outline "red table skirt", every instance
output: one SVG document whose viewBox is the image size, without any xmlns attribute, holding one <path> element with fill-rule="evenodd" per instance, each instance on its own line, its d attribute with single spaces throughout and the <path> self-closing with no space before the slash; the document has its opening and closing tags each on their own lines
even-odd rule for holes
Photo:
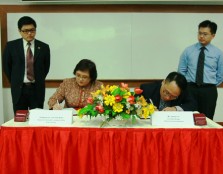
<svg viewBox="0 0 223 174">
<path fill-rule="evenodd" d="M 0 174 L 94 174 L 172 174 L 223 174 L 223 129 L 127 129 L 105 128 L 45 128 L 41 127 L 29 128 L 15 128 L 1 127 L 0 132 Z"/>
</svg>

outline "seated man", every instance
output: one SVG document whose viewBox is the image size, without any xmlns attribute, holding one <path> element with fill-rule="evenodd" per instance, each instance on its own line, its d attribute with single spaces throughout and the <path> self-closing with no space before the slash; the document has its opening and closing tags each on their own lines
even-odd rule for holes
<svg viewBox="0 0 223 174">
<path fill-rule="evenodd" d="M 188 92 L 187 87 L 187 82 L 185 77 L 181 74 L 177 72 L 171 72 L 166 78 L 165 80 L 153 83 L 149 83 L 140 85 L 140 87 L 143 91 L 142 95 L 143 95 L 148 102 L 151 100 L 158 110 L 163 111 L 196 111 L 197 109 L 197 104 L 190 93 Z"/>
</svg>

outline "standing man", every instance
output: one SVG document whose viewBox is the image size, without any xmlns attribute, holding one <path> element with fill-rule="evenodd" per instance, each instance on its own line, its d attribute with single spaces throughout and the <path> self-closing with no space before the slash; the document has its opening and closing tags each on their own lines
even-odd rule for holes
<svg viewBox="0 0 223 174">
<path fill-rule="evenodd" d="M 18 30 L 22 38 L 7 42 L 5 49 L 3 53 L 3 67 L 6 75 L 11 85 L 11 91 L 13 106 L 14 113 L 18 110 L 25 110 L 37 108 L 43 108 L 44 101 L 45 97 L 45 79 L 49 71 L 50 63 L 50 50 L 49 45 L 40 41 L 35 39 L 36 31 L 37 26 L 35 21 L 31 17 L 26 16 L 19 18 L 18 25 Z"/>
<path fill-rule="evenodd" d="M 214 39 L 217 29 L 217 24 L 208 20 L 205 20 L 199 24 L 198 29 L 198 43 L 190 46 L 185 49 L 180 58 L 178 69 L 178 71 L 184 75 L 188 81 L 188 85 L 189 89 L 197 101 L 198 105 L 198 111 L 205 114 L 208 118 L 213 119 L 215 111 L 218 94 L 217 91 L 217 86 L 221 84 L 223 80 L 223 54 L 221 50 L 211 44 L 212 39 Z"/>
</svg>

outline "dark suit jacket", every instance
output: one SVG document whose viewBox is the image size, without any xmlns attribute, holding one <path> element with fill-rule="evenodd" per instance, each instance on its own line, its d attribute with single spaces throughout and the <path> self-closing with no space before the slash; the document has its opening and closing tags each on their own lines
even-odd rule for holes
<svg viewBox="0 0 223 174">
<path fill-rule="evenodd" d="M 3 55 L 3 65 L 4 71 L 8 79 L 11 84 L 11 88 L 12 98 L 14 104 L 17 103 L 21 95 L 21 94 L 23 83 L 25 72 L 25 57 L 23 45 L 23 38 L 7 42 Z M 35 85 L 35 92 L 37 96 L 38 103 L 42 104 L 44 103 L 45 95 L 45 79 L 49 71 L 50 65 L 50 50 L 49 45 L 46 44 L 38 40 L 35 40 L 34 57 L 34 63 Z"/>
<path fill-rule="evenodd" d="M 142 95 L 143 95 L 145 99 L 149 102 L 149 98 L 150 99 L 152 100 L 154 105 L 158 108 L 160 103 L 160 90 L 162 81 L 158 81 L 160 82 L 150 83 L 140 85 L 140 87 L 143 91 Z M 176 100 L 172 100 L 170 103 L 170 106 L 179 106 L 185 111 L 196 111 L 197 109 L 197 105 L 196 101 L 195 101 L 190 93 L 186 90 L 184 93 L 179 96 Z"/>
</svg>

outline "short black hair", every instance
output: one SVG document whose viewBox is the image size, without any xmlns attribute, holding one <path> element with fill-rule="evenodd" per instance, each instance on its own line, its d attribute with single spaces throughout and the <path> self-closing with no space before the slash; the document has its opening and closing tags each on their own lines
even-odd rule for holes
<svg viewBox="0 0 223 174">
<path fill-rule="evenodd" d="M 94 83 L 96 81 L 97 77 L 97 71 L 96 66 L 94 62 L 88 59 L 84 59 L 80 60 L 78 64 L 76 66 L 73 72 L 74 75 L 76 75 L 76 73 L 78 70 L 83 71 L 87 71 L 85 70 L 89 71 L 91 82 L 92 83 Z"/>
<path fill-rule="evenodd" d="M 217 24 L 216 23 L 209 20 L 204 20 L 206 21 L 201 22 L 198 27 L 198 29 L 205 27 L 206 27 L 210 28 L 210 32 L 213 34 L 216 34 L 217 28 Z"/>
<path fill-rule="evenodd" d="M 25 25 L 30 25 L 30 24 L 34 25 L 35 28 L 37 28 L 37 26 L 35 20 L 28 16 L 24 16 L 20 18 L 18 22 L 18 28 L 20 31 L 24 24 Z"/>
<path fill-rule="evenodd" d="M 185 76 L 178 72 L 172 72 L 168 74 L 165 80 L 165 82 L 170 82 L 175 81 L 178 86 L 181 90 L 182 92 L 185 91 L 186 87 L 187 89 L 187 81 L 185 77 Z"/>
</svg>

